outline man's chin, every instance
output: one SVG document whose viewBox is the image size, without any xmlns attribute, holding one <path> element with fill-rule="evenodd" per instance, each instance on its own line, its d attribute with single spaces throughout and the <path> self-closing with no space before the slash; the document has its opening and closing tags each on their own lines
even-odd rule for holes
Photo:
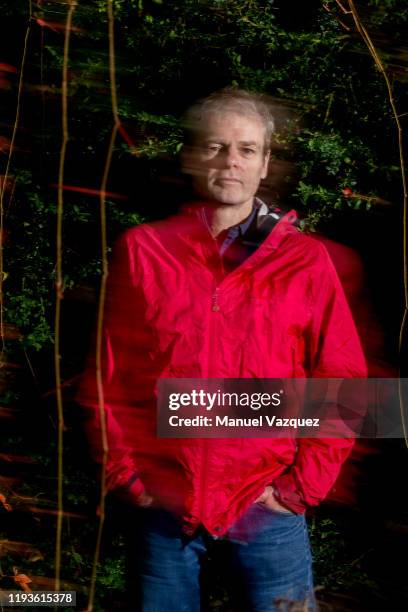
<svg viewBox="0 0 408 612">
<path fill-rule="evenodd" d="M 242 195 L 232 192 L 232 189 L 230 192 L 226 192 L 226 190 L 214 191 L 213 193 L 209 194 L 212 200 L 216 203 L 233 206 L 238 206 L 243 204 L 246 200 Z"/>
</svg>

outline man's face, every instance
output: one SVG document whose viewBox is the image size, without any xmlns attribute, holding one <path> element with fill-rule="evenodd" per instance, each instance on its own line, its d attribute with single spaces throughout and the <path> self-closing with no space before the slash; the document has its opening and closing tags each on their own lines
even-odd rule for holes
<svg viewBox="0 0 408 612">
<path fill-rule="evenodd" d="M 210 114 L 203 121 L 205 125 L 197 137 L 195 144 L 184 153 L 183 164 L 185 171 L 192 175 L 194 187 L 199 196 L 213 202 L 230 205 L 250 205 L 257 190 L 261 179 L 266 177 L 269 158 L 269 153 L 265 154 L 264 148 L 265 128 L 259 119 L 254 116 L 244 116 L 234 113 L 226 113 L 220 115 Z"/>
</svg>

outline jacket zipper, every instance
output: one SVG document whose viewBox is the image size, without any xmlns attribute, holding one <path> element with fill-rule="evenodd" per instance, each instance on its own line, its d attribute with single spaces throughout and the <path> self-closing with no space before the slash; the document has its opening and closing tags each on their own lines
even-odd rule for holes
<svg viewBox="0 0 408 612">
<path fill-rule="evenodd" d="M 209 336 L 208 347 L 208 356 L 207 377 L 212 379 L 213 367 L 213 363 L 217 356 L 215 343 L 216 343 L 217 336 L 218 318 L 220 309 L 219 300 L 219 287 L 220 286 L 216 285 L 212 294 L 210 307 L 211 311 L 209 317 L 209 325 L 208 332 Z"/>
<path fill-rule="evenodd" d="M 214 292 L 212 296 L 212 310 L 213 312 L 217 312 L 220 310 L 219 303 L 219 288 L 220 287 L 216 286 Z"/>
<path fill-rule="evenodd" d="M 204 214 L 203 220 L 213 241 L 213 247 L 218 258 L 219 266 L 214 275 L 214 287 L 211 296 L 208 334 L 209 332 L 207 372 L 207 377 L 211 379 L 213 371 L 212 361 L 216 358 L 215 342 L 217 337 L 217 321 L 220 308 L 219 300 L 220 290 L 219 286 L 225 276 L 225 272 L 221 255 L 220 255 L 216 239 L 212 236 L 210 228 Z M 200 476 L 199 511 L 201 520 L 203 517 L 207 492 L 206 482 L 207 478 L 207 464 L 210 454 L 208 447 L 212 440 L 203 438 L 202 441 L 202 450 Z"/>
<path fill-rule="evenodd" d="M 214 288 L 211 297 L 209 320 L 209 331 L 208 354 L 207 377 L 211 379 L 213 371 L 212 361 L 216 358 L 216 350 L 215 343 L 217 336 L 218 318 L 218 314 L 220 310 L 219 297 L 220 291 L 219 284 L 224 277 L 225 273 L 222 258 L 219 252 L 215 238 L 213 238 L 215 249 L 219 259 L 219 269 L 216 274 L 214 280 Z M 200 477 L 200 498 L 199 503 L 200 513 L 200 517 L 203 518 L 207 489 L 206 485 L 207 475 L 207 464 L 210 454 L 208 446 L 212 440 L 202 439 L 202 451 Z"/>
<path fill-rule="evenodd" d="M 218 314 L 220 310 L 219 298 L 220 294 L 220 284 L 224 278 L 225 272 L 222 258 L 219 252 L 218 246 L 215 238 L 212 235 L 214 249 L 218 258 L 218 269 L 214 271 L 214 288 L 211 297 L 211 304 L 210 306 L 211 310 L 209 320 L 209 329 L 208 358 L 207 375 L 210 379 L 213 370 L 212 363 L 213 358 L 216 357 L 216 352 L 214 349 L 214 341 L 217 337 L 216 331 Z"/>
<path fill-rule="evenodd" d="M 218 314 L 220 310 L 219 299 L 219 287 L 216 281 L 216 283 L 211 298 L 209 321 L 209 329 L 208 356 L 207 377 L 212 378 L 213 369 L 212 362 L 216 355 L 215 341 L 217 336 L 217 324 Z M 207 473 L 207 465 L 209 457 L 209 450 L 208 445 L 211 444 L 211 440 L 203 439 L 202 444 L 201 469 L 200 472 L 200 491 L 199 508 L 200 518 L 203 518 L 204 512 L 207 489 L 206 485 Z M 222 268 L 222 261 L 221 263 L 221 270 Z"/>
</svg>

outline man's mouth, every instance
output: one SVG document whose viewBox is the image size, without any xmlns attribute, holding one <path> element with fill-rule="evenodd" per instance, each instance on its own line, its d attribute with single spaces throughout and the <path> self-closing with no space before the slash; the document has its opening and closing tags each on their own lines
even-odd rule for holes
<svg viewBox="0 0 408 612">
<path fill-rule="evenodd" d="M 227 177 L 224 177 L 216 179 L 215 183 L 218 184 L 240 184 L 241 182 L 241 180 L 237 178 Z"/>
</svg>

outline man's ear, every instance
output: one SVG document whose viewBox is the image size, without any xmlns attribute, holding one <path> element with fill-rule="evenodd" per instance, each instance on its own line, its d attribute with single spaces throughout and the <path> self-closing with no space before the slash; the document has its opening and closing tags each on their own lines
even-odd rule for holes
<svg viewBox="0 0 408 612">
<path fill-rule="evenodd" d="M 268 150 L 265 155 L 263 165 L 261 176 L 261 179 L 265 179 L 267 177 L 269 164 L 271 151 L 269 150 Z"/>
</svg>

